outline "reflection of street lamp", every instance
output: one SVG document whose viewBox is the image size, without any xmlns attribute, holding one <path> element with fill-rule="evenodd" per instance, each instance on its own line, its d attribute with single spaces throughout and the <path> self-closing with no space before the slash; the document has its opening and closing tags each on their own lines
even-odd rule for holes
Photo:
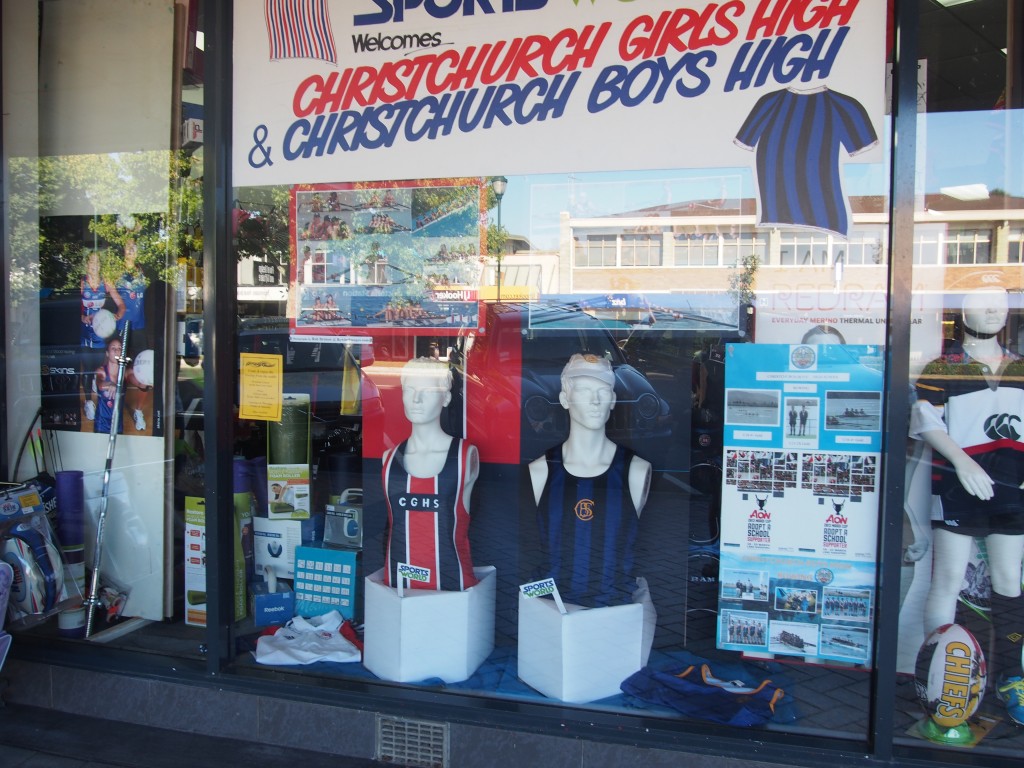
<svg viewBox="0 0 1024 768">
<path fill-rule="evenodd" d="M 500 235 L 501 225 L 501 205 L 502 199 L 507 189 L 508 179 L 503 176 L 492 177 L 490 184 L 497 200 L 497 226 Z M 499 251 L 497 255 L 496 296 L 496 300 L 500 302 L 501 274 L 501 265 L 503 253 L 503 247 Z"/>
<path fill-rule="evenodd" d="M 501 228 L 501 202 L 507 188 L 508 180 L 505 176 L 492 177 L 490 184 L 493 191 L 497 199 L 497 226 Z"/>
</svg>

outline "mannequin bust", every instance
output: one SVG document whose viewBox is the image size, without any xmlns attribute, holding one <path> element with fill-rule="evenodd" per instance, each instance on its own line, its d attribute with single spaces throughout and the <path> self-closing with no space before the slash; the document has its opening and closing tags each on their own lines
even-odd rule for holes
<svg viewBox="0 0 1024 768">
<path fill-rule="evenodd" d="M 597 356 L 575 354 L 563 369 L 559 403 L 569 412 L 570 424 L 568 439 L 528 465 L 543 546 L 548 559 L 546 575 L 553 576 L 565 601 L 590 607 L 628 603 L 638 583 L 633 576 L 633 549 L 640 515 L 647 499 L 651 475 L 651 463 L 609 440 L 605 427 L 615 403 L 614 378 L 610 362 Z"/>
<path fill-rule="evenodd" d="M 956 605 L 970 555 L 973 536 L 985 539 L 993 592 L 991 610 L 995 640 L 993 661 L 998 681 L 997 690 L 1015 721 L 1024 723 L 1024 684 L 1022 680 L 1020 634 L 1024 629 L 1024 604 L 1021 599 L 1022 561 L 1024 554 L 1024 427 L 1024 363 L 1002 347 L 997 336 L 1007 321 L 1009 304 L 1005 290 L 984 290 L 968 295 L 963 302 L 963 343 L 927 365 L 917 382 L 918 400 L 912 411 L 911 434 L 933 448 L 933 491 L 942 501 L 942 520 L 933 520 L 933 573 L 925 608 L 924 629 L 926 635 L 938 627 L 955 621 Z"/>
<path fill-rule="evenodd" d="M 473 570 L 468 536 L 471 492 L 479 473 L 479 454 L 475 446 L 446 434 L 440 424 L 442 410 L 451 400 L 452 375 L 446 363 L 429 358 L 416 358 L 405 364 L 401 376 L 404 415 L 411 425 L 410 438 L 384 453 L 382 475 L 388 518 L 385 585 L 397 586 L 397 563 L 405 563 L 430 570 L 430 579 L 425 582 L 409 582 L 408 587 L 415 588 L 454 591 L 467 589 L 477 583 Z"/>
</svg>

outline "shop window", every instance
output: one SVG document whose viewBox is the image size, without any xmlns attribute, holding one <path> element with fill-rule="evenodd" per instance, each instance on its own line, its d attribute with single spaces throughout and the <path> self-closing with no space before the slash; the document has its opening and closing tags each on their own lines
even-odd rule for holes
<svg viewBox="0 0 1024 768">
<path fill-rule="evenodd" d="M 621 238 L 621 266 L 660 266 L 662 262 L 662 239 L 660 234 L 652 235 L 645 235 L 623 234 Z"/>
<path fill-rule="evenodd" d="M 618 238 L 614 235 L 590 235 L 577 246 L 577 266 L 584 267 L 601 267 L 616 266 L 617 260 Z"/>
<path fill-rule="evenodd" d="M 756 234 L 746 233 L 728 234 L 724 236 L 722 246 L 722 265 L 727 266 L 734 266 L 743 258 L 756 257 L 760 263 L 764 263 L 768 251 L 767 238 Z"/>
<path fill-rule="evenodd" d="M 947 264 L 967 265 L 974 264 L 983 264 L 991 262 L 991 230 L 964 229 L 950 232 L 945 243 Z"/>
<path fill-rule="evenodd" d="M 976 508 L 948 471 L 939 489 L 924 447 L 967 464 L 937 432 L 978 456 L 1016 441 L 1016 392 L 978 427 L 939 412 L 949 379 L 987 399 L 992 377 L 1021 349 L 1023 284 L 1000 262 L 1002 220 L 992 209 L 1019 219 L 1021 190 L 1006 187 L 1006 169 L 1021 167 L 1012 141 L 990 141 L 996 124 L 1019 128 L 1020 104 L 997 106 L 1005 76 L 1006 16 L 992 15 L 997 3 L 922 4 L 927 197 L 936 205 L 916 213 L 912 265 L 892 263 L 899 278 L 910 268 L 915 294 L 909 342 L 917 426 L 885 435 L 887 406 L 907 400 L 906 388 L 886 390 L 890 286 L 885 3 L 858 3 L 826 68 L 806 72 L 814 88 L 788 89 L 775 68 L 731 65 L 756 50 L 739 38 L 717 44 L 705 122 L 684 119 L 703 95 L 683 76 L 648 105 L 642 95 L 640 47 L 621 61 L 625 17 L 647 24 L 628 4 L 594 4 L 595 19 L 607 20 L 620 45 L 594 46 L 600 65 L 473 92 L 460 80 L 429 77 L 429 99 L 403 79 L 404 65 L 336 81 L 360 84 L 335 133 L 316 134 L 337 117 L 328 98 L 300 119 L 320 72 L 352 72 L 326 38 L 264 41 L 284 23 L 268 2 L 262 13 L 234 13 L 233 120 L 246 146 L 217 146 L 232 159 L 231 249 L 216 256 L 271 268 L 253 273 L 252 284 L 217 286 L 217 308 L 237 320 L 237 359 L 203 360 L 200 96 L 118 81 L 116 93 L 161 97 L 160 124 L 120 119 L 91 127 L 147 128 L 163 143 L 184 127 L 182 144 L 159 149 L 160 192 L 120 209 L 129 153 L 100 154 L 104 162 L 84 162 L 71 134 L 57 130 L 100 115 L 53 94 L 80 92 L 82 83 L 116 82 L 109 71 L 84 71 L 25 113 L 39 118 L 56 162 L 56 189 L 33 190 L 49 206 L 31 237 L 34 261 L 13 279 L 15 310 L 40 314 L 38 337 L 11 347 L 7 380 L 41 369 L 46 438 L 56 437 L 66 465 L 89 465 L 92 499 L 104 445 L 93 409 L 109 390 L 110 363 L 83 328 L 83 300 L 98 314 L 124 283 L 135 246 L 149 272 L 146 323 L 132 353 L 156 352 L 156 387 L 151 391 L 142 365 L 127 393 L 127 481 L 118 507 L 145 518 L 117 528 L 123 560 L 109 578 L 112 624 L 119 609 L 147 621 L 147 629 L 118 628 L 112 643 L 198 657 L 205 630 L 206 567 L 230 562 L 233 654 L 223 673 L 357 689 L 367 696 L 404 687 L 465 704 L 472 697 L 548 706 L 566 720 L 617 715 L 624 729 L 660 720 L 668 729 L 765 728 L 782 738 L 833 737 L 871 749 L 873 711 L 892 712 L 899 748 L 957 748 L 969 738 L 979 752 L 1016 755 L 1024 684 L 1007 673 L 1021 653 L 989 641 L 989 624 L 1018 614 L 1020 547 L 1013 530 L 1012 587 L 1005 588 L 1003 540 L 964 542 L 954 522 L 935 532 L 932 522 L 953 492 L 964 515 Z M 76 68 L 56 65 L 55 51 L 93 66 L 96 36 L 77 34 L 70 3 L 47 3 L 40 82 Z M 425 72 L 441 58 L 372 45 L 381 15 L 338 11 L 345 4 L 306 4 L 319 32 L 333 28 L 389 63 L 417 56 Z M 905 504 L 907 541 L 900 564 L 879 561 L 881 505 L 904 475 L 885 479 L 883 447 L 909 456 Z M 443 18 L 435 4 L 407 4 L 407 18 L 430 19 L 454 58 L 493 37 L 495 11 Z M 810 147 L 772 131 L 758 104 L 847 133 L 801 174 Z M 200 87 L 201 65 L 176 61 L 175 33 L 139 2 L 131 28 L 148 32 L 146 55 L 187 71 L 186 91 Z M 204 377 L 216 366 L 234 385 L 236 415 L 228 436 L 203 423 Z M 962 739 L 949 735 L 935 700 L 955 686 L 967 691 L 963 721 L 984 690 L 981 658 L 992 647 L 992 685 Z M 896 700 L 878 702 L 873 657 L 878 634 L 899 623 Z M 232 460 L 231 509 L 203 510 L 207 446 Z M 531 15 L 537 45 L 579 26 L 567 9 L 502 6 L 501 13 Z M 297 616 L 293 629 L 322 623 L 315 659 L 271 627 Z M 228 515 L 237 526 L 221 551 L 205 551 L 206 515 Z M 921 670 L 943 672 L 943 646 L 971 658 L 948 687 Z M 604 137 L 645 126 L 644 142 L 626 143 L 610 158 Z M 1010 494 L 1020 485 L 1016 461 L 990 468 Z M 883 589 L 900 590 L 900 615 L 883 614 Z M 1013 227 L 1005 256 L 1020 266 L 1022 231 Z M 964 374 L 965 344 L 989 341 Z M 943 613 L 922 607 L 926 593 L 941 593 Z M 900 584 L 879 584 L 878 573 L 900 568 Z M 946 49 L 965 40 L 985 55 Z M 168 125 L 181 106 L 188 114 L 183 126 Z M 563 126 L 579 138 L 566 153 Z"/>
<path fill-rule="evenodd" d="M 1020 229 L 1010 229 L 1007 246 L 1008 254 L 1008 261 L 1011 263 L 1022 263 L 1022 251 L 1024 251 L 1024 230 Z"/>
<path fill-rule="evenodd" d="M 891 450 L 906 451 L 907 463 L 901 508 L 905 522 L 900 580 L 905 585 L 898 620 L 895 740 L 907 747 L 926 742 L 941 748 L 1010 757 L 1018 752 L 1024 703 L 1020 647 L 1012 641 L 1024 630 L 1019 599 L 1024 531 L 1002 516 L 1002 509 L 1017 509 L 1018 470 L 997 469 L 1016 439 L 1004 443 L 999 425 L 1013 414 L 1021 391 L 1017 373 L 1021 323 L 1020 228 L 1006 224 L 1021 214 L 1020 180 L 1010 181 L 1005 169 L 1020 166 L 1019 152 L 1009 137 L 1020 134 L 1021 104 L 1012 102 L 1009 74 L 1020 54 L 1007 25 L 1007 5 L 998 3 L 961 3 L 956 14 L 922 2 L 919 59 L 924 78 L 919 119 L 923 174 L 915 212 L 909 364 L 913 391 L 905 442 L 898 433 Z M 948 658 L 960 648 L 964 684 L 956 711 L 943 709 L 954 684 Z M 953 64 L 969 48 L 970 57 Z"/>
</svg>

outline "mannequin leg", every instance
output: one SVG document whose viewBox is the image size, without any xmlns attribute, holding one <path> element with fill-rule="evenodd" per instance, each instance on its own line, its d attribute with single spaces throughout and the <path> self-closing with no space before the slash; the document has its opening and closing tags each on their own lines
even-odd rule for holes
<svg viewBox="0 0 1024 768">
<path fill-rule="evenodd" d="M 956 605 L 969 559 L 973 537 L 955 533 L 943 528 L 935 528 L 933 532 L 933 568 L 931 584 L 924 611 L 924 633 L 926 637 L 939 626 L 955 622 Z"/>
<path fill-rule="evenodd" d="M 1022 567 L 1024 560 L 1024 535 L 990 534 L 986 539 L 989 567 L 993 591 L 1008 597 L 1017 597 L 1021 595 Z"/>
<path fill-rule="evenodd" d="M 931 485 L 931 448 L 920 441 L 913 441 L 915 445 L 912 452 L 908 457 L 905 476 L 905 498 L 904 507 L 913 536 L 913 542 L 907 546 L 904 556 L 906 562 L 916 562 L 926 555 L 931 544 L 932 534 L 930 523 L 933 499 Z"/>
<path fill-rule="evenodd" d="M 994 636 L 992 664 L 998 696 L 1006 704 L 1008 716 L 1016 722 L 1024 725 L 1024 683 L 1021 665 L 1021 634 L 1024 630 L 1024 597 L 1021 590 L 1022 562 L 1024 555 L 1024 535 L 991 534 L 986 539 L 989 564 L 992 582 L 991 616 Z"/>
</svg>

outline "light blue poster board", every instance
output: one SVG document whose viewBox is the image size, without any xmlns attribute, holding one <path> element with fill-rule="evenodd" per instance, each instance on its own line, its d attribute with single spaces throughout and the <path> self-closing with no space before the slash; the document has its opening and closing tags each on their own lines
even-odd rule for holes
<svg viewBox="0 0 1024 768">
<path fill-rule="evenodd" d="M 718 639 L 718 648 L 766 656 L 783 655 L 868 666 L 871 662 L 871 628 L 876 597 L 875 573 L 882 417 L 882 349 L 876 346 L 732 344 L 726 348 L 726 398 Z"/>
</svg>

